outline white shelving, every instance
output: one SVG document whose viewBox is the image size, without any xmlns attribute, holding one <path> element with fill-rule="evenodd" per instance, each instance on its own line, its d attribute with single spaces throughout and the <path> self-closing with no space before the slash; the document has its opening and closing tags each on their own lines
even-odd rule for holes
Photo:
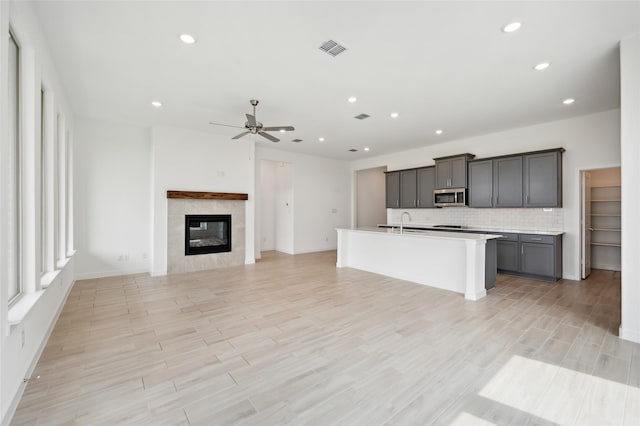
<svg viewBox="0 0 640 426">
<path fill-rule="evenodd" d="M 619 270 L 620 261 L 621 235 L 621 190 L 620 186 L 593 186 L 591 189 L 591 230 L 592 264 L 596 267 Z"/>
</svg>

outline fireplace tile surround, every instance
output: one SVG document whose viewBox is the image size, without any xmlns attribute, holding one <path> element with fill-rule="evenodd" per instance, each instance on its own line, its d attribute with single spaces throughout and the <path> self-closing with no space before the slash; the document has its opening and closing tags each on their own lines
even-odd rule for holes
<svg viewBox="0 0 640 426">
<path fill-rule="evenodd" d="M 245 202 L 241 199 L 232 200 L 228 199 L 222 199 L 192 198 L 186 197 L 184 198 L 167 198 L 167 205 L 168 218 L 167 227 L 167 273 L 172 274 L 205 270 L 231 266 L 245 265 Z M 232 252 L 212 253 L 191 256 L 185 256 L 185 215 L 191 215 L 206 215 L 228 214 L 232 215 Z"/>
</svg>

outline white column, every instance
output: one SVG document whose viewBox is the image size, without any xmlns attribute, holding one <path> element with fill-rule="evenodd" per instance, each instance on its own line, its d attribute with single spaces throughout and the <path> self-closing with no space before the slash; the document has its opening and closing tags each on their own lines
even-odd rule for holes
<svg viewBox="0 0 640 426">
<path fill-rule="evenodd" d="M 472 240 L 466 242 L 466 284 L 465 299 L 476 301 L 486 296 L 485 281 L 485 260 L 486 240 Z"/>
<path fill-rule="evenodd" d="M 637 259 L 640 254 L 640 224 L 637 220 L 640 216 L 640 199 L 638 195 L 638 182 L 640 182 L 640 169 L 638 165 L 640 161 L 640 33 L 620 41 L 621 96 L 621 151 L 622 205 L 621 292 L 621 323 L 619 331 L 619 335 L 622 339 L 640 342 L 640 285 L 638 279 L 640 275 L 640 264 Z"/>
</svg>

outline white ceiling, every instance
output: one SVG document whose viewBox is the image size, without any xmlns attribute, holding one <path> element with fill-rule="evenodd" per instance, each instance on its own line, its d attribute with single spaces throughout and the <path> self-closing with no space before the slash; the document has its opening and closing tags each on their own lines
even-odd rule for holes
<svg viewBox="0 0 640 426">
<path fill-rule="evenodd" d="M 260 99 L 257 116 L 266 126 L 295 125 L 295 132 L 272 134 L 282 139 L 278 145 L 256 136 L 257 143 L 293 151 L 342 159 L 358 159 L 516 127 L 612 109 L 619 106 L 618 40 L 640 30 L 640 1 L 561 2 L 278 2 L 148 1 L 136 2 L 42 1 L 34 4 L 73 109 L 79 115 L 147 126 L 166 125 L 197 129 L 231 138 L 242 130 L 208 125 L 210 121 L 244 126 L 244 113 L 252 112 L 249 99 Z M 347 47 L 347 51 L 333 58 L 317 48 L 331 38 Z M 524 23 L 520 31 L 509 34 L 501 32 L 501 27 L 515 20 Z M 198 41 L 189 47 L 177 39 L 180 33 L 191 33 Z M 531 68 L 540 61 L 551 61 L 551 67 L 541 73 Z M 161 100 L 165 106 L 157 110 L 149 105 L 152 100 Z M 362 121 L 352 118 L 360 112 L 372 117 Z M 561 101 L 570 96 L 577 101 L 566 107 Z M 354 105 L 346 101 L 352 94 L 359 99 Z M 395 120 L 388 116 L 393 110 L 401 115 Z M 438 136 L 433 132 L 441 127 L 445 133 Z M 292 138 L 304 139 L 300 144 L 291 143 Z"/>
</svg>

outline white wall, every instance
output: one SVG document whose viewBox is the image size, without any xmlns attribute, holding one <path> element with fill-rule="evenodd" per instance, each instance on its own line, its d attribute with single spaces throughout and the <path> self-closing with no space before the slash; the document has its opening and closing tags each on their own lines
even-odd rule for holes
<svg viewBox="0 0 640 426">
<path fill-rule="evenodd" d="M 254 143 L 249 137 L 238 140 L 231 140 L 227 137 L 195 131 L 168 127 L 153 127 L 151 131 L 151 205 L 152 233 L 151 252 L 152 266 L 151 271 L 153 275 L 164 275 L 167 270 L 167 205 L 166 190 L 174 190 L 243 193 L 247 193 L 249 198 L 246 204 L 246 263 L 254 263 L 255 218 L 254 213 L 255 180 Z"/>
<path fill-rule="evenodd" d="M 387 214 L 385 193 L 386 189 L 386 181 L 384 173 L 387 167 L 378 167 L 372 169 L 358 170 L 356 174 L 356 185 L 355 190 L 356 194 L 355 213 L 357 227 L 377 226 L 377 224 L 386 223 Z"/>
<path fill-rule="evenodd" d="M 84 278 L 144 272 L 149 271 L 150 197 L 150 149 L 149 130 L 144 128 L 79 118 L 76 124 L 76 171 L 75 175 L 76 201 L 75 215 L 77 256 L 76 265 L 76 278 Z"/>
<path fill-rule="evenodd" d="M 615 167 L 620 165 L 620 110 L 612 110 L 565 120 L 545 123 L 466 139 L 457 140 L 413 150 L 396 153 L 353 162 L 351 166 L 353 170 L 358 170 L 387 165 L 389 170 L 394 170 L 435 164 L 432 158 L 469 152 L 479 158 L 561 147 L 567 149 L 563 156 L 563 219 L 565 233 L 563 239 L 563 278 L 578 280 L 580 276 L 580 227 L 579 184 L 580 170 L 605 167 Z"/>
<path fill-rule="evenodd" d="M 57 264 L 56 270 L 46 274 L 46 284 L 40 278 L 40 263 L 38 254 L 41 250 L 40 231 L 40 200 L 38 196 L 40 185 L 40 124 L 39 120 L 40 90 L 44 86 L 48 92 L 52 107 L 47 118 L 52 122 L 58 113 L 65 117 L 64 123 L 71 136 L 75 131 L 73 113 L 68 104 L 48 51 L 46 42 L 39 30 L 39 22 L 29 2 L 15 2 L 1 1 L 0 6 L 0 101 L 0 424 L 8 424 L 25 387 L 23 379 L 30 376 L 73 283 L 74 271 L 73 241 L 66 241 L 64 231 L 62 243 L 57 247 L 62 261 Z M 22 121 L 21 125 L 22 173 L 22 246 L 23 262 L 22 269 L 24 297 L 9 309 L 7 301 L 9 244 L 7 236 L 12 225 L 5 214 L 14 205 L 7 195 L 8 189 L 14 183 L 8 173 L 10 159 L 8 155 L 8 86 L 7 82 L 8 34 L 10 26 L 19 42 L 21 54 L 20 84 Z M 72 198 L 73 188 L 55 188 L 50 181 L 49 191 L 52 199 L 54 192 L 61 191 Z M 53 242 L 51 238 L 49 251 L 53 265 Z M 60 212 L 69 215 L 64 201 Z M 65 231 L 64 218 L 57 229 Z M 53 141 L 54 128 L 51 126 L 49 135 Z M 52 208 L 48 214 L 53 217 Z M 72 163 L 64 166 L 71 168 Z"/>
<path fill-rule="evenodd" d="M 622 276 L 621 294 L 622 298 L 621 315 L 620 338 L 640 342 L 640 264 L 638 260 L 640 252 L 640 224 L 637 220 L 640 216 L 640 199 L 638 195 L 638 183 L 640 181 L 640 116 L 640 33 L 620 42 L 621 70 L 621 131 L 622 177 Z"/>
<path fill-rule="evenodd" d="M 335 249 L 337 245 L 337 237 L 336 228 L 349 227 L 351 203 L 350 172 L 348 162 L 288 152 L 262 146 L 256 146 L 256 160 L 268 160 L 287 163 L 291 165 L 293 172 L 293 192 L 292 199 L 294 204 L 293 247 L 293 253 L 301 253 Z M 259 207 L 256 214 L 261 215 Z"/>
</svg>

